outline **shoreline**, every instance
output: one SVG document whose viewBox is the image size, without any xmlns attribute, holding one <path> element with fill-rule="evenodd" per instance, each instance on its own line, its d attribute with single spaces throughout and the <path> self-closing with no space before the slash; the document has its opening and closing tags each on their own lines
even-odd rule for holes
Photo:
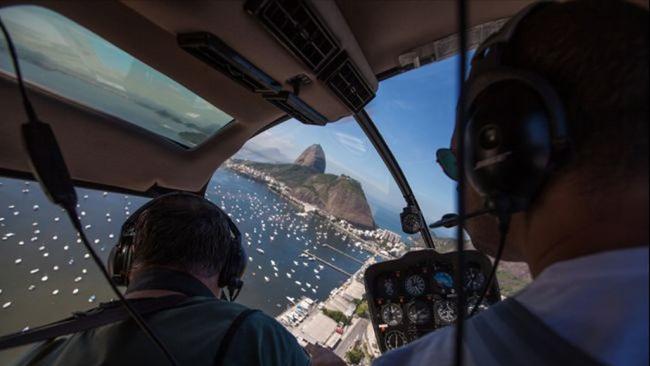
<svg viewBox="0 0 650 366">
<path fill-rule="evenodd" d="M 297 199 L 290 194 L 290 190 L 285 184 L 262 172 L 260 172 L 243 164 L 239 164 L 228 161 L 224 164 L 225 168 L 239 175 L 263 184 L 271 191 L 286 200 L 296 208 L 308 215 L 313 214 L 318 216 L 324 219 L 342 234 L 350 237 L 356 241 L 355 246 L 359 247 L 375 256 L 378 256 L 386 260 L 397 258 L 403 254 L 406 250 L 406 244 L 401 240 L 392 244 L 399 248 L 399 249 L 391 253 L 384 249 L 380 244 L 373 240 L 362 237 L 340 222 L 344 222 L 351 226 L 352 225 L 310 204 L 301 201 Z M 366 232 L 375 232 L 378 230 L 386 232 L 391 232 L 383 228 L 379 228 L 375 230 L 366 230 Z M 352 228 L 358 230 L 362 229 Z"/>
</svg>

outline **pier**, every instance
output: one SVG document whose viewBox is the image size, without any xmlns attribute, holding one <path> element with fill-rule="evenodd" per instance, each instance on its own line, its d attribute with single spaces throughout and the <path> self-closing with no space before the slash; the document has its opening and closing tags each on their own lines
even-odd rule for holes
<svg viewBox="0 0 650 366">
<path fill-rule="evenodd" d="M 303 253 L 308 256 L 313 258 L 318 261 L 334 269 L 339 272 L 344 274 L 349 277 L 350 277 L 354 274 L 348 272 L 328 261 L 316 255 L 311 253 L 307 250 L 304 250 Z"/>
<path fill-rule="evenodd" d="M 363 265 L 364 263 L 364 262 L 332 246 L 328 244 L 323 244 L 323 246 L 328 248 L 350 259 L 358 263 Z"/>
</svg>

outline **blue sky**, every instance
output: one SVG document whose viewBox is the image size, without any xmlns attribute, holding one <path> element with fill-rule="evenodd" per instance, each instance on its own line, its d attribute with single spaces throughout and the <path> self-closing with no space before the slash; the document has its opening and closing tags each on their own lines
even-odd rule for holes
<svg viewBox="0 0 650 366">
<path fill-rule="evenodd" d="M 384 81 L 380 84 L 377 96 L 366 108 L 380 130 L 407 177 L 428 220 L 435 220 L 445 213 L 455 211 L 455 185 L 442 172 L 435 161 L 436 148 L 448 147 L 454 124 L 457 89 L 457 57 L 448 59 L 413 70 Z M 327 172 L 337 174 L 347 174 L 360 181 L 371 203 L 399 212 L 404 205 L 404 201 L 396 185 L 379 156 L 360 128 L 351 117 L 323 127 L 303 125 L 293 119 L 254 138 L 246 145 L 247 149 L 268 152 L 272 149 L 278 149 L 282 152 L 284 160 L 294 159 L 302 150 L 314 143 L 321 144 L 326 154 L 327 162 Z"/>
</svg>

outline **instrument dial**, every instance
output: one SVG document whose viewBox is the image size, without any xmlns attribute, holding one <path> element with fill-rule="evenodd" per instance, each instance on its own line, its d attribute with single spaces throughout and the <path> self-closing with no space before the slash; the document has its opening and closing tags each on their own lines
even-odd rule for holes
<svg viewBox="0 0 650 366">
<path fill-rule="evenodd" d="M 395 326 L 401 323 L 403 319 L 403 312 L 401 308 L 398 304 L 386 304 L 382 309 L 382 318 L 384 322 L 390 326 Z"/>
<path fill-rule="evenodd" d="M 456 319 L 457 315 L 454 302 L 450 300 L 442 300 L 434 303 L 434 308 L 436 316 L 440 323 L 445 325 L 453 323 Z"/>
<path fill-rule="evenodd" d="M 407 340 L 405 336 L 401 331 L 394 330 L 387 333 L 384 339 L 385 346 L 389 350 L 400 347 L 406 344 Z"/>
<path fill-rule="evenodd" d="M 405 289 L 408 294 L 415 297 L 420 295 L 424 293 L 425 289 L 425 280 L 419 275 L 415 274 L 408 277 L 405 282 Z"/>
<path fill-rule="evenodd" d="M 477 295 L 478 296 L 473 296 L 467 299 L 467 303 L 466 310 L 467 315 L 471 314 L 474 308 L 479 296 Z M 487 309 L 489 306 L 488 302 L 484 299 L 483 299 L 478 307 L 477 313 Z"/>
<path fill-rule="evenodd" d="M 436 272 L 433 277 L 435 282 L 437 283 L 439 287 L 445 290 L 453 289 L 454 285 L 453 279 L 451 275 L 449 273 L 445 272 Z"/>
<path fill-rule="evenodd" d="M 432 314 L 429 306 L 426 302 L 420 301 L 416 301 L 408 305 L 407 311 L 407 315 L 410 321 L 413 323 L 420 325 L 428 323 L 431 321 Z"/>
<path fill-rule="evenodd" d="M 486 280 L 484 273 L 478 268 L 473 267 L 468 269 L 465 273 L 464 278 L 465 284 L 465 288 L 470 291 L 478 291 L 482 290 L 485 284 Z"/>
<path fill-rule="evenodd" d="M 381 297 L 391 298 L 397 295 L 398 290 L 397 283 L 396 279 L 392 276 L 387 275 L 379 278 L 376 283 L 377 291 Z"/>
</svg>

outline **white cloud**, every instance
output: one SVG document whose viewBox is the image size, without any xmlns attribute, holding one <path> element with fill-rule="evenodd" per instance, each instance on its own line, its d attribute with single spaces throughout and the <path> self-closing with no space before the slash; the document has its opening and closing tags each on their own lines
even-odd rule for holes
<svg viewBox="0 0 650 366">
<path fill-rule="evenodd" d="M 351 135 L 339 132 L 335 132 L 335 136 L 338 142 L 344 147 L 351 152 L 360 155 L 365 154 L 368 150 L 367 146 L 365 141 L 361 139 Z"/>
</svg>

